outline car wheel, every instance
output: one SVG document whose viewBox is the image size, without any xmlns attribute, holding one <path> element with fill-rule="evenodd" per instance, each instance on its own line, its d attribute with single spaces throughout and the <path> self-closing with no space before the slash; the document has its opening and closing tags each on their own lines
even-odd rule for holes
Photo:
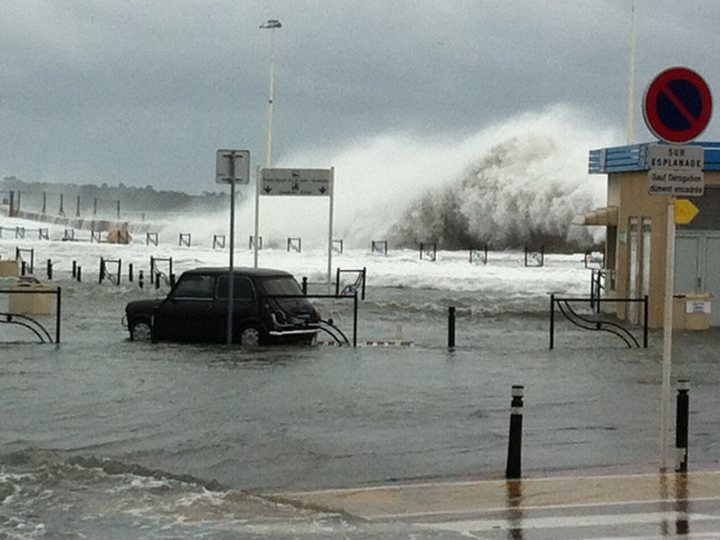
<svg viewBox="0 0 720 540">
<path fill-rule="evenodd" d="M 151 324 L 148 320 L 144 319 L 139 320 L 134 322 L 130 329 L 130 339 L 133 341 L 150 341 L 152 338 L 152 328 Z"/>
<path fill-rule="evenodd" d="M 261 341 L 261 331 L 257 326 L 253 325 L 249 325 L 242 328 L 240 332 L 239 340 L 241 345 L 246 346 L 256 346 L 260 345 Z"/>
</svg>

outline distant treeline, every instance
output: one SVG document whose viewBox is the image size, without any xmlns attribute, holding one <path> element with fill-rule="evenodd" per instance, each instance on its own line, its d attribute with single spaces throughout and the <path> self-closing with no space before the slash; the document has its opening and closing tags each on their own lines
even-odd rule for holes
<svg viewBox="0 0 720 540">
<path fill-rule="evenodd" d="M 229 204 L 229 193 L 204 192 L 200 195 L 192 195 L 179 191 L 155 190 L 150 184 L 144 187 L 128 186 L 121 183 L 113 187 L 105 183 L 97 185 L 89 184 L 84 185 L 60 183 L 26 182 L 12 175 L 0 180 L 0 202 L 8 197 L 8 191 L 20 192 L 21 204 L 24 209 L 38 211 L 44 194 L 48 213 L 53 213 L 57 207 L 59 198 L 63 195 L 66 210 L 74 207 L 79 196 L 84 207 L 97 201 L 101 207 L 113 207 L 119 201 L 124 211 L 139 212 L 169 212 L 185 210 L 209 211 L 227 208 Z"/>
</svg>

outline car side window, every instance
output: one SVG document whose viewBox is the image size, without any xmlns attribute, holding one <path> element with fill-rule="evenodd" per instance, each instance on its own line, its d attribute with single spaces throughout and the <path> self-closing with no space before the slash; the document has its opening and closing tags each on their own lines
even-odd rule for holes
<svg viewBox="0 0 720 540">
<path fill-rule="evenodd" d="M 215 276 L 194 274 L 192 275 L 186 275 L 181 278 L 172 294 L 173 298 L 185 298 L 212 299 L 215 286 Z"/>
<path fill-rule="evenodd" d="M 234 275 L 233 284 L 233 298 L 240 300 L 252 300 L 254 297 L 254 287 L 251 280 L 244 276 Z M 228 299 L 228 282 L 227 275 L 220 275 L 218 278 L 218 284 L 217 297 L 220 299 Z"/>
</svg>

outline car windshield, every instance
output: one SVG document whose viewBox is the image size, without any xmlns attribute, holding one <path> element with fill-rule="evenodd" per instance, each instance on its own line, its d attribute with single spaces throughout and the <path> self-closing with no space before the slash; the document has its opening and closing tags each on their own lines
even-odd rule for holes
<svg viewBox="0 0 720 540">
<path fill-rule="evenodd" d="M 271 277 L 263 278 L 259 281 L 264 292 L 269 295 L 301 295 L 302 291 L 299 285 L 295 279 L 289 276 L 279 276 L 275 277 Z"/>
</svg>

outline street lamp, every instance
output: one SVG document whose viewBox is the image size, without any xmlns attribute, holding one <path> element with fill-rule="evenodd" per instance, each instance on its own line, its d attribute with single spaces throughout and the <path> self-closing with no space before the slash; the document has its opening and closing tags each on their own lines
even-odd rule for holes
<svg viewBox="0 0 720 540">
<path fill-rule="evenodd" d="M 270 64 L 269 87 L 269 95 L 267 121 L 268 124 L 267 133 L 266 162 L 265 167 L 270 169 L 272 162 L 272 128 L 273 112 L 274 90 L 274 67 L 275 45 L 275 30 L 283 27 L 278 19 L 271 19 L 259 26 L 260 29 L 267 29 L 271 30 L 271 43 Z"/>
</svg>

